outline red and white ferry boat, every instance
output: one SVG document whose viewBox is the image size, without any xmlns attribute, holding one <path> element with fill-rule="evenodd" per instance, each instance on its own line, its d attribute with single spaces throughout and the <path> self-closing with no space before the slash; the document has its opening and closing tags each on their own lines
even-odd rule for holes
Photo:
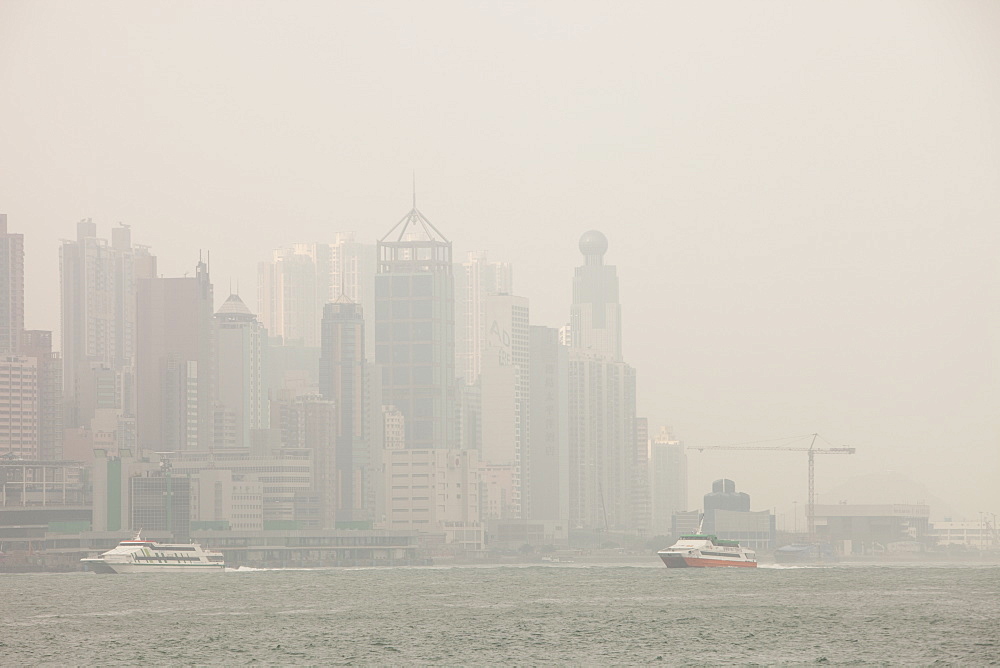
<svg viewBox="0 0 1000 668">
<path fill-rule="evenodd" d="M 657 553 L 668 568 L 703 567 L 758 567 L 755 552 L 740 546 L 738 541 L 732 540 L 720 539 L 713 535 L 699 534 L 682 535 L 675 544 Z"/>
</svg>

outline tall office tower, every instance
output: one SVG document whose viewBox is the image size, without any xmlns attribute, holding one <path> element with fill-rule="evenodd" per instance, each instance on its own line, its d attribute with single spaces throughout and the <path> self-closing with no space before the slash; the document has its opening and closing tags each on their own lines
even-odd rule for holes
<svg viewBox="0 0 1000 668">
<path fill-rule="evenodd" d="M 502 517 L 487 517 L 492 520 L 522 517 L 521 501 L 522 487 L 529 472 L 522 457 L 526 446 L 529 417 L 529 308 L 527 298 L 508 295 L 490 295 L 485 297 L 483 311 L 486 334 L 481 344 L 481 362 L 478 382 L 481 394 L 481 446 L 480 459 L 494 468 L 494 480 L 501 489 L 505 481 L 510 481 L 510 489 L 499 490 L 508 501 L 501 505 L 512 513 Z M 506 473 L 495 467 L 509 467 Z"/>
<path fill-rule="evenodd" d="M 468 384 L 475 384 L 480 372 L 484 344 L 488 334 L 487 329 L 486 299 L 491 295 L 508 295 L 512 293 L 512 272 L 510 263 L 488 262 L 486 250 L 469 252 L 467 262 L 455 265 L 456 372 Z"/>
<path fill-rule="evenodd" d="M 383 367 L 383 403 L 395 406 L 405 417 L 407 448 L 453 448 L 458 442 L 454 345 L 454 292 L 451 244 L 416 207 L 414 201 L 414 207 L 377 243 L 378 264 L 375 282 L 376 363 Z"/>
<path fill-rule="evenodd" d="M 636 417 L 635 422 L 635 434 L 636 438 L 633 459 L 631 487 L 632 491 L 632 524 L 634 528 L 644 533 L 649 531 L 652 526 L 652 506 L 650 480 L 650 465 L 648 419 L 644 417 Z"/>
<path fill-rule="evenodd" d="M 667 535 L 671 533 L 673 514 L 688 510 L 687 458 L 684 445 L 671 434 L 668 428 L 663 427 L 657 437 L 653 440 L 651 448 L 653 532 L 656 535 Z"/>
<path fill-rule="evenodd" d="M 522 481 L 522 515 L 530 520 L 568 521 L 569 486 L 568 449 L 568 348 L 559 342 L 559 329 L 532 325 L 529 329 L 530 344 L 529 357 L 529 422 L 526 454 L 522 455 L 522 462 L 528 473 Z"/>
<path fill-rule="evenodd" d="M 325 305 L 322 323 L 322 343 L 319 367 L 320 389 L 323 397 L 334 402 L 337 415 L 336 470 L 339 483 L 338 520 L 348 522 L 362 519 L 366 503 L 365 475 L 371 462 L 370 451 L 368 406 L 366 389 L 365 330 L 362 307 L 343 294 L 334 302 Z"/>
<path fill-rule="evenodd" d="M 335 301 L 342 293 L 369 313 L 374 311 L 373 285 L 376 261 L 375 246 L 356 242 L 354 232 L 337 232 L 333 243 L 298 243 L 274 250 L 270 261 L 258 265 L 258 303 L 262 321 L 271 335 L 281 337 L 285 343 L 299 341 L 306 346 L 319 347 L 321 321 L 324 304 Z M 368 342 L 369 347 L 374 345 L 371 335 Z"/>
<path fill-rule="evenodd" d="M 45 460 L 63 459 L 63 439 L 62 360 L 60 354 L 52 351 L 52 332 L 40 330 L 25 330 L 21 340 L 21 354 L 25 357 L 36 359 L 38 382 L 38 404 L 39 408 L 38 427 L 38 458 Z"/>
<path fill-rule="evenodd" d="M 592 230 L 585 233 L 579 241 L 579 247 L 585 258 L 585 264 L 575 270 L 573 282 L 573 303 L 571 309 L 570 332 L 572 347 L 594 353 L 615 361 L 621 361 L 621 307 L 619 303 L 619 287 L 616 267 L 603 265 L 603 257 L 609 246 L 606 238 L 600 231 Z"/>
<path fill-rule="evenodd" d="M 147 247 L 132 244 L 130 227 L 122 226 L 112 229 L 111 244 L 97 236 L 96 226 L 90 218 L 77 223 L 76 241 L 63 241 L 60 250 L 62 313 L 62 342 L 64 366 L 65 427 L 89 427 L 97 409 L 117 410 L 126 415 L 134 415 L 134 378 L 136 323 L 136 292 L 138 280 L 156 277 L 156 258 L 150 254 Z M 115 397 L 109 397 L 106 390 L 110 382 L 115 386 Z"/>
<path fill-rule="evenodd" d="M 573 345 L 569 353 L 569 462 L 570 526 L 574 528 L 620 530 L 637 528 L 632 485 L 635 474 L 636 415 L 635 370 L 621 360 L 620 329 L 620 306 L 618 302 L 618 282 L 615 267 L 603 265 L 603 256 L 608 247 L 607 240 L 599 231 L 589 231 L 581 237 L 579 247 L 585 258 L 584 266 L 577 268 L 574 279 L 570 334 Z"/>
<path fill-rule="evenodd" d="M 9 354 L 0 356 L 0 405 L 3 409 L 0 413 L 0 457 L 4 456 L 19 459 L 40 459 L 39 444 L 39 420 L 40 416 L 38 362 L 35 358 Z"/>
<path fill-rule="evenodd" d="M 214 376 L 213 291 L 206 263 L 199 261 L 194 277 L 141 279 L 138 283 L 137 300 L 137 431 L 139 447 L 148 451 L 179 451 L 210 447 L 214 440 Z"/>
<path fill-rule="evenodd" d="M 635 438 L 635 370 L 627 364 L 612 361 L 572 348 L 569 353 L 569 460 L 570 526 L 574 528 L 620 530 L 633 528 L 631 483 Z"/>
<path fill-rule="evenodd" d="M 258 266 L 258 307 L 263 324 L 271 336 L 280 338 L 284 344 L 298 343 L 307 347 L 319 347 L 321 309 L 325 298 L 322 274 L 327 258 L 325 254 L 316 252 L 315 244 L 299 244 L 294 247 L 275 249 L 271 262 L 261 262 Z"/>
<path fill-rule="evenodd" d="M 215 446 L 250 447 L 252 431 L 267 428 L 269 420 L 265 366 L 267 342 L 267 332 L 239 296 L 232 293 L 215 314 L 217 393 L 216 422 L 227 426 L 231 423 L 232 427 L 220 430 L 224 436 L 221 443 L 218 435 L 215 439 Z"/>
<path fill-rule="evenodd" d="M 0 354 L 16 354 L 20 346 L 20 340 L 24 327 L 24 242 L 22 234 L 12 234 L 7 231 L 7 214 L 0 214 Z"/>
</svg>

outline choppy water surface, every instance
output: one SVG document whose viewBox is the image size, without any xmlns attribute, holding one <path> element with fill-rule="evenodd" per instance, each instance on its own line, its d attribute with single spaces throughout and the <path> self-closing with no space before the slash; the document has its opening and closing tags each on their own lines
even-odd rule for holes
<svg viewBox="0 0 1000 668">
<path fill-rule="evenodd" d="M 87 573 L 0 575 L 0 665 L 47 664 L 189 664 L 262 662 L 276 664 L 694 664 L 857 663 L 925 665 L 936 662 L 978 665 L 1000 662 L 1000 566 L 839 566 L 819 568 L 700 569 L 669 570 L 653 563 L 646 567 L 564 565 L 523 567 L 352 569 L 104 576 Z"/>
</svg>

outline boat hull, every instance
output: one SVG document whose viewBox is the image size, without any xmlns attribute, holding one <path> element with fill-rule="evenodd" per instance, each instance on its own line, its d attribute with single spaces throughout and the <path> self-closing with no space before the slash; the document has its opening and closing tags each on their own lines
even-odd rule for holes
<svg viewBox="0 0 1000 668">
<path fill-rule="evenodd" d="M 757 568 L 757 562 L 739 559 L 719 559 L 703 557 L 687 557 L 661 554 L 661 559 L 668 568 L 697 568 L 720 567 L 730 567 Z"/>
<path fill-rule="evenodd" d="M 92 572 L 106 574 L 155 573 L 170 572 L 174 573 L 181 572 L 189 573 L 196 572 L 209 572 L 222 573 L 225 569 L 224 564 L 218 563 L 172 564 L 145 564 L 123 563 L 109 563 L 100 559 L 83 560 L 84 565 Z"/>
</svg>

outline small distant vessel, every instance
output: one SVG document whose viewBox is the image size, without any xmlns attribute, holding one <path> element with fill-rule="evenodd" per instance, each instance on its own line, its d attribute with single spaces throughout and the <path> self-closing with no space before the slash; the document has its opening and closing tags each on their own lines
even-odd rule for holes
<svg viewBox="0 0 1000 668">
<path fill-rule="evenodd" d="M 682 535 L 675 544 L 657 553 L 668 568 L 702 567 L 758 567 L 755 552 L 740 546 L 738 541 L 721 539 L 714 535 L 697 533 L 697 534 Z"/>
<path fill-rule="evenodd" d="M 551 563 L 575 563 L 573 559 L 556 557 L 551 557 L 547 556 L 542 558 L 542 562 Z"/>
<path fill-rule="evenodd" d="M 80 561 L 90 570 L 96 573 L 139 573 L 162 572 L 224 572 L 224 558 L 221 553 L 205 550 L 198 544 L 169 544 L 141 539 L 141 530 L 130 540 L 123 541 L 116 547 L 95 558 L 85 558 Z"/>
</svg>

